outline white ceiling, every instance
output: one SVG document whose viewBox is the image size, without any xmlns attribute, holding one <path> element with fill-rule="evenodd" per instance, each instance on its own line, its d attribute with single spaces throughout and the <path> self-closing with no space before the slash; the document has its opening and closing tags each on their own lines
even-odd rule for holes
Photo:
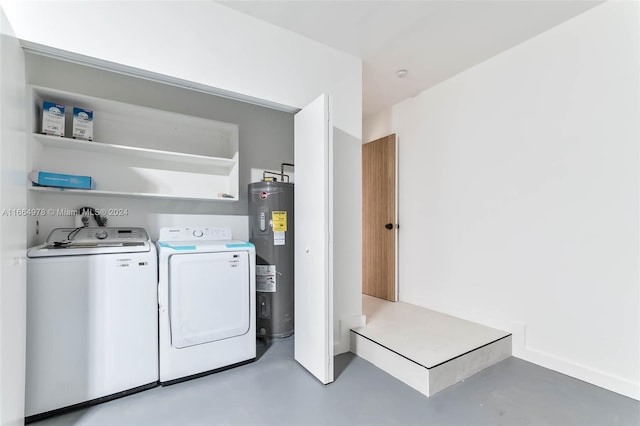
<svg viewBox="0 0 640 426">
<path fill-rule="evenodd" d="M 392 0 L 382 1 L 352 0 L 334 1 L 294 0 L 280 1 L 265 0 L 261 1 L 219 1 L 219 3 L 363 59 L 363 116 L 370 115 L 417 94 L 487 59 L 551 28 L 603 2 L 592 0 L 504 0 L 490 1 L 482 0 L 406 1 Z M 399 68 L 410 71 L 406 78 L 400 79 L 394 75 Z"/>
</svg>

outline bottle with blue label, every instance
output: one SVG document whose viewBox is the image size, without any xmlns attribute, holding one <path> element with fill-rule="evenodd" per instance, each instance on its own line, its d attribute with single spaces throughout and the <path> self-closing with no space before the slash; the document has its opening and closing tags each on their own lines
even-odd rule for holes
<svg viewBox="0 0 640 426">
<path fill-rule="evenodd" d="M 47 101 L 43 101 L 42 133 L 47 134 L 64 137 L 65 127 L 65 107 L 62 105 Z"/>
<path fill-rule="evenodd" d="M 94 111 L 77 107 L 73 107 L 73 124 L 72 137 L 77 139 L 81 139 L 91 141 L 93 140 L 93 112 Z"/>
</svg>

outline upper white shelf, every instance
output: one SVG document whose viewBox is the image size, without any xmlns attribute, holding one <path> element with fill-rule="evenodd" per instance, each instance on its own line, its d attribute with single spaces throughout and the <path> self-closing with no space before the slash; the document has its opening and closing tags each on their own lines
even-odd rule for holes
<svg viewBox="0 0 640 426">
<path fill-rule="evenodd" d="M 220 167 L 230 169 L 234 167 L 237 161 L 232 159 L 191 154 L 128 146 L 73 139 L 56 136 L 34 133 L 33 135 L 43 146 L 55 148 L 87 151 L 108 154 L 134 156 L 164 161 L 178 162 L 188 164 Z"/>
</svg>

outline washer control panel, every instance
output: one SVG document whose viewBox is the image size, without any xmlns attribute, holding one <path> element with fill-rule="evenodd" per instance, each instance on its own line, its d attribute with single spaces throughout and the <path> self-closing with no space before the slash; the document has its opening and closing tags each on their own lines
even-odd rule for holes
<svg viewBox="0 0 640 426">
<path fill-rule="evenodd" d="M 232 233 L 230 227 L 166 227 L 160 229 L 159 241 L 215 241 L 232 240 Z"/>
<path fill-rule="evenodd" d="M 83 228 L 62 228 L 54 229 L 49 235 L 45 243 L 48 245 L 59 243 L 64 241 L 69 242 L 73 245 L 84 244 L 90 245 L 95 244 L 132 243 L 144 243 L 149 242 L 149 236 L 144 228 L 136 227 L 85 227 Z"/>
</svg>

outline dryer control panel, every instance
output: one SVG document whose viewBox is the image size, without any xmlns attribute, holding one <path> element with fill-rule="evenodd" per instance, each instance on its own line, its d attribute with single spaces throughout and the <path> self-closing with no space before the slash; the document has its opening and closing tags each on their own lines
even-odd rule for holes
<svg viewBox="0 0 640 426">
<path fill-rule="evenodd" d="M 232 240 L 232 233 L 230 227 L 166 227 L 160 229 L 159 241 L 217 241 Z"/>
</svg>

